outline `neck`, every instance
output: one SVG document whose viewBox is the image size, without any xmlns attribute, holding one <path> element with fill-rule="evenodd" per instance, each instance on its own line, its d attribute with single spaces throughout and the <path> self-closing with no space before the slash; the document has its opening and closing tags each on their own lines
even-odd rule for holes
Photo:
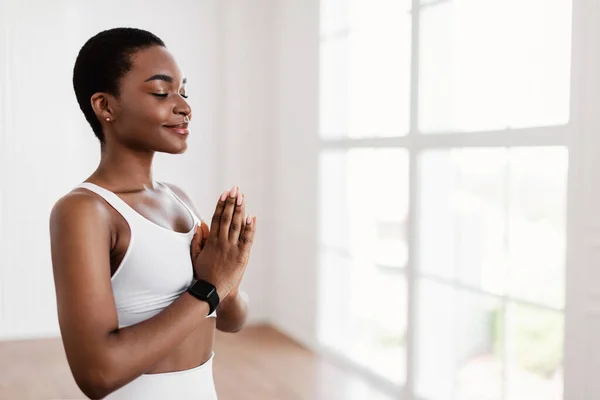
<svg viewBox="0 0 600 400">
<path fill-rule="evenodd" d="M 155 188 L 152 173 L 152 165 L 154 152 L 146 151 L 137 151 L 120 146 L 113 146 L 111 147 L 107 144 L 101 148 L 101 160 L 97 169 L 91 177 L 107 184 L 115 189 L 115 191 L 131 191 L 149 189 Z"/>
</svg>

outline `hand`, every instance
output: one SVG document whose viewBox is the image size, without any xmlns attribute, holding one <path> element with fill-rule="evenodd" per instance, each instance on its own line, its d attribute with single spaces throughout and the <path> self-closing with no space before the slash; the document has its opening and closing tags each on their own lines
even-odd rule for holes
<svg viewBox="0 0 600 400">
<path fill-rule="evenodd" d="M 249 261 L 249 259 L 248 259 L 245 264 L 239 279 L 230 292 L 228 296 L 229 297 L 237 297 L 235 296 L 239 294 L 240 285 L 244 275 L 245 275 L 246 268 Z M 248 218 L 242 218 L 242 231 L 244 231 L 246 225 L 249 220 Z M 245 207 L 245 196 L 243 192 L 242 195 L 242 200 Z M 207 232 L 208 230 L 208 226 L 206 226 Z"/>
<path fill-rule="evenodd" d="M 196 226 L 195 233 L 191 243 L 191 257 L 193 261 L 198 257 L 205 245 L 210 233 L 209 227 L 204 220 L 201 220 L 201 224 Z M 247 261 L 243 268 L 240 278 L 229 293 L 229 296 L 235 297 L 239 292 L 240 284 L 243 278 L 248 263 Z M 242 225 L 242 232 L 243 232 L 247 223 L 248 219 L 244 217 Z M 245 196 L 242 192 L 242 197 L 245 205 Z M 197 277 L 194 270 L 194 277 L 197 278 Z"/>
<path fill-rule="evenodd" d="M 248 262 L 250 253 L 256 230 L 256 217 L 249 217 L 244 221 L 245 209 L 245 199 L 239 192 L 238 188 L 234 187 L 231 191 L 223 193 L 217 204 L 211 223 L 210 230 L 206 224 L 201 225 L 200 232 L 196 231 L 195 237 L 192 241 L 191 251 L 192 261 L 196 278 L 206 280 L 215 286 L 221 299 L 225 298 L 231 290 L 238 288 L 246 266 Z"/>
<path fill-rule="evenodd" d="M 210 229 L 204 220 L 201 220 L 201 224 L 196 226 L 195 233 L 190 246 L 191 259 L 194 260 L 199 256 L 207 241 L 210 233 Z M 194 270 L 194 276 L 196 276 Z"/>
</svg>

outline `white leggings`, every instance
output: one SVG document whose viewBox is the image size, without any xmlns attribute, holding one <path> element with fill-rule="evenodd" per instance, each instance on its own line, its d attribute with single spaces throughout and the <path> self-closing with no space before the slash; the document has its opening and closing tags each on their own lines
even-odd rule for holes
<svg viewBox="0 0 600 400">
<path fill-rule="evenodd" d="M 214 355 L 214 351 L 209 360 L 197 367 L 188 370 L 153 374 L 145 374 L 107 396 L 105 400 L 173 400 L 182 399 L 189 400 L 217 400 L 217 396 L 214 384 L 212 365 Z"/>
</svg>

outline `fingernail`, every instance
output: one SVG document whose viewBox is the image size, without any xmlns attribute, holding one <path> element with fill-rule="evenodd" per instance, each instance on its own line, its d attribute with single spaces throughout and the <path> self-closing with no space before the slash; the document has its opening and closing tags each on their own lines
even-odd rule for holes
<svg viewBox="0 0 600 400">
<path fill-rule="evenodd" d="M 230 193 L 230 197 L 235 198 L 237 194 L 237 186 L 234 185 L 231 190 Z"/>
<path fill-rule="evenodd" d="M 243 195 L 239 195 L 237 199 L 237 205 L 240 206 L 242 205 L 244 199 Z"/>
<path fill-rule="evenodd" d="M 227 197 L 228 191 L 225 191 L 221 196 L 220 200 L 222 201 L 226 201 L 225 200 Z"/>
<path fill-rule="evenodd" d="M 253 219 L 252 218 L 249 214 L 246 221 L 246 222 L 249 226 L 251 224 Z"/>
</svg>

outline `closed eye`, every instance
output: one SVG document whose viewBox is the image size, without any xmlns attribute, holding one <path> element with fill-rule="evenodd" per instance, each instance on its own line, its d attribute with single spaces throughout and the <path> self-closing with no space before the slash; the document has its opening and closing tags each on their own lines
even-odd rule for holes
<svg viewBox="0 0 600 400">
<path fill-rule="evenodd" d="M 151 93 L 154 96 L 161 98 L 165 98 L 169 95 L 167 94 Z M 184 93 L 180 94 L 183 98 L 187 99 L 189 96 L 186 94 L 182 94 Z"/>
</svg>

